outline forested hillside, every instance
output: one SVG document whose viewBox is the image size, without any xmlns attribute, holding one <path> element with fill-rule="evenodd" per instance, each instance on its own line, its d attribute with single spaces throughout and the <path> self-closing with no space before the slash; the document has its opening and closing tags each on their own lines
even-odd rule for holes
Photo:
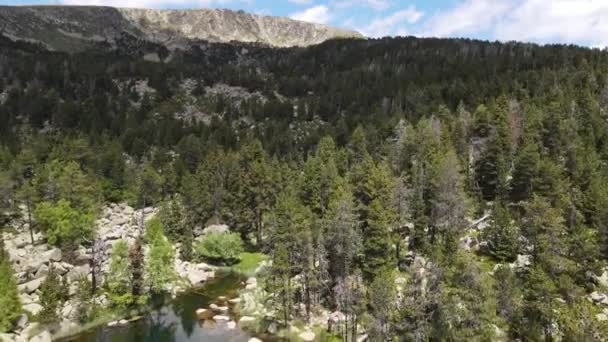
<svg viewBox="0 0 608 342">
<path fill-rule="evenodd" d="M 90 273 L 79 279 L 79 290 L 67 295 L 56 289 L 71 278 L 57 274 L 52 262 L 38 293 L 41 310 L 30 318 L 47 325 L 60 321 L 64 301 L 78 302 L 79 324 L 93 320 L 99 311 L 126 314 L 145 303 L 149 294 L 167 292 L 182 272 L 174 270 L 173 260 L 233 264 L 243 251 L 267 254 L 270 263 L 259 275 L 265 316 L 286 330 L 295 321 L 316 325 L 320 311 L 339 313 L 336 326 L 324 326 L 327 338 L 355 341 L 363 335 L 373 341 L 596 341 L 608 339 L 608 76 L 608 52 L 575 47 L 407 37 L 375 40 L 337 40 L 306 48 L 277 49 L 256 45 L 203 43 L 186 50 L 171 51 L 153 43 L 124 39 L 113 53 L 94 51 L 69 54 L 49 51 L 32 44 L 0 40 L 0 205 L 5 239 L 20 231 L 31 233 L 32 245 L 43 242 L 62 251 L 64 261 L 84 250 L 90 251 Z M 23 300 L 21 284 L 36 278 L 34 272 L 15 272 L 19 252 L 9 243 L 0 259 L 0 331 L 16 331 Z M 142 213 L 135 238 L 108 245 L 98 224 L 113 204 L 126 203 Z M 199 232 L 210 224 L 229 226 L 229 232 L 201 239 Z M 164 62 L 145 61 L 145 54 L 156 52 Z M 108 299 L 103 304 L 88 306 L 99 295 Z M 108 268 L 101 267 L 98 255 L 106 253 Z M 159 212 L 145 224 L 145 215 Z"/>
</svg>

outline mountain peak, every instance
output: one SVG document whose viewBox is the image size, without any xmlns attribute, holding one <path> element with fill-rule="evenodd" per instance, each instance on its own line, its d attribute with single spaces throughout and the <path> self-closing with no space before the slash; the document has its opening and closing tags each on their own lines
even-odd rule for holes
<svg viewBox="0 0 608 342">
<path fill-rule="evenodd" d="M 104 42 L 113 44 L 125 34 L 140 39 L 162 44 L 171 49 L 182 47 L 193 41 L 230 42 L 260 43 L 276 47 L 308 46 L 318 44 L 330 39 L 345 38 L 365 38 L 360 33 L 319 24 L 309 23 L 282 17 L 265 16 L 224 9 L 191 9 L 183 10 L 122 8 L 87 6 L 0 6 L 0 33 L 13 40 L 22 40 L 41 43 L 51 50 L 68 51 L 76 51 L 83 50 L 95 43 Z"/>
</svg>

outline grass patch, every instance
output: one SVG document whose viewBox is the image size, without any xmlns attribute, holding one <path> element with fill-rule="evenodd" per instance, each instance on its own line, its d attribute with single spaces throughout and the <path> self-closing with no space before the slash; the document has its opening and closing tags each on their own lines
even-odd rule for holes
<svg viewBox="0 0 608 342">
<path fill-rule="evenodd" d="M 267 260 L 268 256 L 262 253 L 244 252 L 240 254 L 240 261 L 231 267 L 232 270 L 246 275 L 250 276 L 254 275 L 255 271 L 261 262 Z"/>
</svg>

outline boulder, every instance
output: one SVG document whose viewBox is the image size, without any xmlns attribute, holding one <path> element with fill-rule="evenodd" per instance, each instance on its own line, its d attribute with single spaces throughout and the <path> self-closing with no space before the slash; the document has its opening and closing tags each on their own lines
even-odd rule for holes
<svg viewBox="0 0 608 342">
<path fill-rule="evenodd" d="M 608 315 L 607 315 L 604 313 L 600 313 L 596 315 L 596 319 L 601 322 L 608 321 Z"/>
<path fill-rule="evenodd" d="M 230 317 L 223 315 L 215 315 L 214 317 L 213 315 L 213 320 L 218 321 L 229 321 L 230 319 Z"/>
<path fill-rule="evenodd" d="M 13 334 L 7 333 L 0 333 L 0 342 L 12 342 L 17 341 L 17 336 Z"/>
<path fill-rule="evenodd" d="M 62 311 L 62 316 L 66 318 L 67 318 L 71 317 L 72 313 L 74 310 L 73 306 L 68 302 L 67 302 L 63 308 Z"/>
<path fill-rule="evenodd" d="M 39 289 L 42 283 L 46 278 L 47 277 L 40 277 L 42 278 L 35 279 L 29 282 L 19 285 L 18 286 L 19 292 L 26 293 L 32 293 Z"/>
<path fill-rule="evenodd" d="M 69 280 L 73 282 L 77 280 L 79 278 L 83 276 L 87 276 L 91 273 L 91 269 L 88 263 L 83 265 L 74 267 L 73 269 L 69 271 L 67 275 Z"/>
<path fill-rule="evenodd" d="M 335 311 L 329 315 L 329 322 L 334 323 L 332 324 L 337 324 L 345 320 L 345 316 L 342 312 L 338 311 Z"/>
<path fill-rule="evenodd" d="M 43 254 L 44 259 L 47 260 L 54 262 L 58 262 L 62 260 L 62 253 L 60 249 L 58 248 L 54 248 L 48 251 Z"/>
<path fill-rule="evenodd" d="M 199 319 L 207 319 L 214 314 L 209 310 L 201 308 L 196 310 L 196 314 Z"/>
<path fill-rule="evenodd" d="M 44 277 L 48 274 L 49 268 L 48 266 L 43 264 L 37 270 L 33 277 L 33 279 L 36 279 Z"/>
<path fill-rule="evenodd" d="M 227 324 L 227 328 L 230 330 L 232 330 L 236 328 L 236 323 L 233 321 L 229 321 Z"/>
<path fill-rule="evenodd" d="M 190 282 L 193 285 L 195 285 L 205 282 L 209 277 L 207 272 L 200 270 L 191 270 L 191 271 L 187 273 L 187 278 Z"/>
<path fill-rule="evenodd" d="M 250 342 L 263 342 L 263 341 L 257 338 L 253 337 L 254 338 L 251 338 L 247 341 Z"/>
<path fill-rule="evenodd" d="M 237 297 L 238 298 L 233 298 L 228 300 L 228 303 L 233 304 L 237 304 L 241 302 L 241 298 Z"/>
<path fill-rule="evenodd" d="M 608 296 L 605 294 L 595 291 L 590 294 L 590 297 L 594 303 L 599 304 L 608 304 Z"/>
<path fill-rule="evenodd" d="M 45 330 L 39 334 L 33 337 L 28 341 L 32 342 L 52 342 L 52 336 L 50 332 Z"/>
<path fill-rule="evenodd" d="M 26 314 L 22 314 L 19 318 L 16 323 L 16 326 L 20 329 L 24 329 L 27 325 L 29 322 L 29 318 Z"/>
<path fill-rule="evenodd" d="M 600 275 L 602 276 L 595 276 L 595 279 L 599 285 L 603 287 L 608 289 L 608 269 L 604 269 L 602 274 Z"/>
<path fill-rule="evenodd" d="M 521 255 L 517 255 L 517 258 L 515 262 L 510 264 L 510 267 L 518 270 L 528 268 L 531 264 L 531 256 L 529 255 L 523 255 L 519 254 Z"/>
<path fill-rule="evenodd" d="M 36 303 L 31 303 L 23 306 L 23 310 L 28 312 L 32 314 L 32 315 L 36 315 L 43 309 L 42 306 Z"/>
<path fill-rule="evenodd" d="M 271 322 L 268 327 L 267 330 L 267 332 L 273 335 L 274 335 L 278 332 L 278 328 L 276 322 Z"/>
<path fill-rule="evenodd" d="M 255 322 L 255 318 L 250 316 L 242 316 L 239 320 L 239 325 L 244 326 L 245 326 L 254 322 Z"/>
<path fill-rule="evenodd" d="M 316 336 L 314 332 L 310 331 L 307 331 L 303 332 L 298 335 L 301 340 L 306 342 L 310 342 L 314 341 Z"/>
<path fill-rule="evenodd" d="M 203 230 L 203 235 L 212 234 L 224 234 L 229 232 L 229 227 L 226 225 L 222 224 L 218 224 L 216 225 L 211 225 L 207 227 Z"/>
</svg>

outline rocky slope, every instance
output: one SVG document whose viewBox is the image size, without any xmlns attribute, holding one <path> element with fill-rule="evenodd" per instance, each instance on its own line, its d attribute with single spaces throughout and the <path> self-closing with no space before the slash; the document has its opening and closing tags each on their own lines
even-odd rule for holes
<svg viewBox="0 0 608 342">
<path fill-rule="evenodd" d="M 182 47 L 193 41 L 204 40 L 212 42 L 229 42 L 233 41 L 265 44 L 276 47 L 309 46 L 334 38 L 364 38 L 360 33 L 285 18 L 254 15 L 239 11 L 208 9 L 184 10 L 168 10 L 134 9 L 85 6 L 34 6 L 26 7 L 0 6 L 0 33 L 10 39 L 42 43 L 47 49 L 65 51 L 80 51 L 105 42 L 114 47 L 119 40 L 133 38 L 161 44 L 171 49 Z"/>
</svg>

